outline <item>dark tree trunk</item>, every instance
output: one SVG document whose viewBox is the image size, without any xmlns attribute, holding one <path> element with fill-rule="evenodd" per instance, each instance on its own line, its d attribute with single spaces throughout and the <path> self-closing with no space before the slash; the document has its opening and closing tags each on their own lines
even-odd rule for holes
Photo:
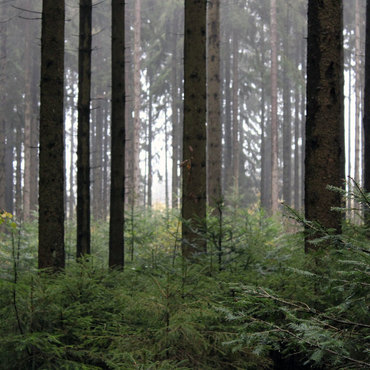
<svg viewBox="0 0 370 370">
<path fill-rule="evenodd" d="M 92 40 L 91 33 L 92 9 L 92 0 L 80 0 L 80 20 L 79 43 L 79 84 L 78 107 L 78 137 L 77 160 L 77 258 L 90 254 L 90 243 L 91 239 L 90 222 L 90 110 L 91 88 L 91 44 Z"/>
<path fill-rule="evenodd" d="M 183 222 L 182 229 L 182 252 L 185 257 L 191 257 L 206 250 L 206 242 L 194 229 L 202 230 L 206 215 L 206 93 L 206 27 L 207 23 L 206 14 L 206 0 L 185 0 L 185 20 L 184 61 L 184 126 L 183 149 L 183 188 L 182 211 Z"/>
<path fill-rule="evenodd" d="M 110 209 L 109 250 L 109 266 L 123 269 L 124 263 L 124 211 L 125 189 L 125 51 L 125 4 L 123 0 L 112 0 L 112 94 L 111 151 L 112 155 L 111 164 L 111 186 Z"/>
<path fill-rule="evenodd" d="M 342 217 L 340 213 L 332 211 L 331 207 L 341 207 L 342 203 L 340 193 L 327 190 L 328 185 L 342 187 L 344 179 L 344 135 L 343 102 L 343 45 L 342 26 L 343 6 L 342 1 L 336 0 L 321 2 L 314 0 L 309 0 L 308 7 L 308 40 L 307 73 L 307 110 L 306 133 L 305 184 L 305 215 L 308 220 L 314 220 L 320 222 L 324 227 L 335 229 L 340 234 Z M 310 242 L 310 237 L 306 235 L 305 250 L 308 251 L 314 247 Z"/>
<path fill-rule="evenodd" d="M 207 174 L 208 182 L 208 204 L 213 210 L 215 216 L 220 216 L 219 209 L 222 199 L 221 171 L 222 169 L 222 145 L 221 141 L 222 137 L 221 116 L 220 77 L 220 0 L 213 0 L 208 3 L 208 86 L 208 124 L 207 128 L 208 162 Z"/>
<path fill-rule="evenodd" d="M 40 158 L 39 181 L 39 268 L 50 268 L 55 271 L 64 268 L 65 263 L 64 240 L 64 157 L 63 134 L 64 130 L 63 119 L 64 65 L 64 30 L 65 8 L 64 0 L 43 0 L 41 48 L 41 75 L 40 118 Z"/>
</svg>

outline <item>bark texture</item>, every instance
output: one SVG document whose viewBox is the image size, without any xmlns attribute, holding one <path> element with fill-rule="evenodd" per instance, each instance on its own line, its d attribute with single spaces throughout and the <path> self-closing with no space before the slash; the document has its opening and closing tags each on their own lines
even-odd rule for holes
<svg viewBox="0 0 370 370">
<path fill-rule="evenodd" d="M 125 4 L 124 0 L 112 0 L 112 94 L 111 151 L 112 155 L 111 164 L 111 184 L 110 207 L 109 248 L 109 267 L 123 268 L 124 264 L 124 211 L 125 189 L 125 29 L 124 25 L 125 21 Z"/>
<path fill-rule="evenodd" d="M 206 93 L 206 6 L 207 0 L 185 0 L 185 29 L 184 52 L 184 117 L 183 158 L 182 167 L 183 171 L 182 226 L 182 252 L 185 257 L 191 257 L 206 250 L 206 242 L 197 234 L 196 229 L 201 229 L 206 216 Z"/>
<path fill-rule="evenodd" d="M 65 263 L 64 240 L 64 176 L 63 109 L 64 73 L 64 30 L 65 8 L 64 0 L 44 0 L 42 14 L 41 58 L 40 135 L 39 199 L 39 237 L 38 264 L 39 268 L 50 268 L 55 271 L 64 268 Z"/>
<path fill-rule="evenodd" d="M 90 107 L 91 85 L 91 44 L 92 40 L 91 33 L 92 11 L 92 0 L 80 0 L 80 14 L 79 47 L 79 59 L 78 63 L 79 71 L 78 119 L 78 137 L 77 160 L 77 258 L 90 253 L 90 151 Z"/>
<path fill-rule="evenodd" d="M 340 194 L 326 189 L 328 185 L 341 187 L 344 179 L 344 130 L 343 107 L 343 59 L 342 18 L 343 12 L 342 1 L 334 0 L 321 1 L 310 0 L 308 4 L 308 45 L 307 68 L 307 110 L 306 133 L 305 184 L 305 214 L 307 219 L 319 221 L 323 226 L 341 231 L 341 213 L 331 211 L 331 207 L 340 207 L 342 203 Z M 314 247 L 309 242 L 310 238 L 306 236 L 305 250 L 308 251 Z"/>
<path fill-rule="evenodd" d="M 207 135 L 208 157 L 208 166 L 207 170 L 208 174 L 207 178 L 208 182 L 208 204 L 213 209 L 216 216 L 219 215 L 218 207 L 222 200 L 221 177 L 222 161 L 221 136 L 222 138 L 221 117 L 220 74 L 220 0 L 213 0 L 208 2 L 208 72 L 208 118 Z"/>
</svg>

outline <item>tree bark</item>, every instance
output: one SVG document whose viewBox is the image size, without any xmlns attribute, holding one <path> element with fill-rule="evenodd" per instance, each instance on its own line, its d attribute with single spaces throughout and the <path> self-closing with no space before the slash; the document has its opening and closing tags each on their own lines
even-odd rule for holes
<svg viewBox="0 0 370 370">
<path fill-rule="evenodd" d="M 109 249 L 109 266 L 122 269 L 124 265 L 124 211 L 125 189 L 125 4 L 124 0 L 112 0 L 112 90 L 111 147 L 111 185 L 110 208 Z"/>
<path fill-rule="evenodd" d="M 183 160 L 182 167 L 183 171 L 182 228 L 182 252 L 185 257 L 192 258 L 195 254 L 206 252 L 206 243 L 196 230 L 201 231 L 206 215 L 206 98 L 207 94 L 206 87 L 206 28 L 207 24 L 206 13 L 206 0 L 185 0 L 185 28 L 184 51 L 184 125 L 183 148 Z"/>
<path fill-rule="evenodd" d="M 208 90 L 207 94 L 208 98 L 208 124 L 207 128 L 208 164 L 207 172 L 208 186 L 208 203 L 213 211 L 215 216 L 220 217 L 219 207 L 222 201 L 222 186 L 221 182 L 222 160 L 222 145 L 221 141 L 222 135 L 221 119 L 220 74 L 220 0 L 213 0 L 208 2 L 208 61 L 207 65 L 208 69 Z"/>
<path fill-rule="evenodd" d="M 64 0 L 43 0 L 41 48 L 41 75 L 40 118 L 40 158 L 39 181 L 39 237 L 38 264 L 39 268 L 50 268 L 55 271 L 64 268 L 65 263 L 64 240 L 64 157 L 63 134 L 64 129 L 63 120 L 64 62 L 64 30 L 65 8 Z"/>
<path fill-rule="evenodd" d="M 331 207 L 341 207 L 342 203 L 340 193 L 327 190 L 328 185 L 342 187 L 344 178 L 344 148 L 343 69 L 343 44 L 342 27 L 343 5 L 341 0 L 330 0 L 323 2 L 309 0 L 308 7 L 308 40 L 307 73 L 307 110 L 306 133 L 305 184 L 305 215 L 308 220 L 314 220 L 320 222 L 324 227 L 334 229 L 340 234 L 342 217 L 340 213 L 331 211 Z M 314 248 L 310 241 L 310 237 L 307 233 L 305 241 L 305 248 L 306 252 Z"/>
<path fill-rule="evenodd" d="M 77 258 L 90 254 L 90 243 L 91 239 L 90 220 L 90 110 L 91 88 L 91 48 L 92 38 L 91 33 L 92 11 L 92 0 L 80 0 L 79 56 L 78 67 L 79 65 L 79 84 L 78 107 L 78 137 L 77 160 Z"/>
</svg>

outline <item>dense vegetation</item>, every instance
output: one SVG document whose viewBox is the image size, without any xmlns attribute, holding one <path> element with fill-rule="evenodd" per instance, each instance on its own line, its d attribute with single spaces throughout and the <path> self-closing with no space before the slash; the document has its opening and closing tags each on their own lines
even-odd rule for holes
<svg viewBox="0 0 370 370">
<path fill-rule="evenodd" d="M 210 216 L 208 232 L 202 235 L 207 241 L 208 253 L 191 261 L 183 259 L 179 250 L 179 219 L 176 214 L 169 214 L 162 211 L 138 211 L 126 221 L 127 263 L 124 272 L 106 270 L 107 223 L 93 224 L 92 257 L 77 264 L 75 258 L 75 225 L 69 223 L 66 237 L 67 265 L 65 272 L 55 275 L 37 272 L 37 223 L 17 225 L 8 213 L 1 216 L 4 223 L 1 241 L 0 320 L 0 369 L 231 369 L 308 368 L 335 369 L 370 368 L 368 310 L 370 262 L 368 240 L 363 226 L 346 224 L 343 235 L 334 235 L 290 210 L 285 217 L 270 219 L 258 208 L 246 210 L 238 207 L 238 199 L 231 199 L 224 208 L 222 225 L 213 223 Z M 318 252 L 305 255 L 300 221 L 317 231 L 313 242 L 321 245 Z M 354 195 L 369 207 L 369 197 L 359 191 Z"/>
</svg>

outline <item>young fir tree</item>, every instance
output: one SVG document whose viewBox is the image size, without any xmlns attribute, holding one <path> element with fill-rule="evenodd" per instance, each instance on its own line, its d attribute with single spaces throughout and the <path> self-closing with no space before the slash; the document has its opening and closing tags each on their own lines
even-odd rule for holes
<svg viewBox="0 0 370 370">
<path fill-rule="evenodd" d="M 343 48 L 342 25 L 343 5 L 341 0 L 329 0 L 322 2 L 311 0 L 308 3 L 307 95 L 306 147 L 305 170 L 305 215 L 308 220 L 314 220 L 320 222 L 324 227 L 336 229 L 340 233 L 342 216 L 339 212 L 332 211 L 332 207 L 340 207 L 342 203 L 340 194 L 327 189 L 328 185 L 341 187 L 344 179 L 344 137 L 343 102 Z M 314 247 L 307 235 L 305 246 L 306 252 Z"/>
<path fill-rule="evenodd" d="M 207 24 L 206 13 L 207 0 L 185 0 L 185 28 L 184 51 L 184 111 L 183 160 L 182 164 L 183 176 L 182 213 L 183 220 L 182 231 L 182 252 L 185 257 L 189 257 L 206 250 L 206 242 L 197 233 L 197 229 L 201 228 L 206 216 L 206 94 L 206 28 Z"/>
<path fill-rule="evenodd" d="M 77 161 L 77 258 L 90 253 L 90 157 L 90 106 L 91 84 L 91 44 L 92 0 L 80 0 L 79 44 L 79 59 L 78 63 L 79 73 L 78 114 L 78 138 Z"/>
<path fill-rule="evenodd" d="M 124 211 L 125 189 L 125 25 L 125 4 L 123 0 L 112 0 L 112 104 L 111 133 L 112 140 L 111 143 L 111 183 L 110 206 L 109 247 L 109 267 L 123 268 L 124 264 Z"/>
<path fill-rule="evenodd" d="M 63 118 L 64 64 L 64 35 L 65 5 L 64 0 L 43 0 L 41 48 L 40 123 L 40 154 L 39 183 L 39 238 L 38 261 L 39 268 L 50 268 L 54 271 L 65 267 L 64 239 L 64 144 L 63 135 L 64 131 Z"/>
</svg>

